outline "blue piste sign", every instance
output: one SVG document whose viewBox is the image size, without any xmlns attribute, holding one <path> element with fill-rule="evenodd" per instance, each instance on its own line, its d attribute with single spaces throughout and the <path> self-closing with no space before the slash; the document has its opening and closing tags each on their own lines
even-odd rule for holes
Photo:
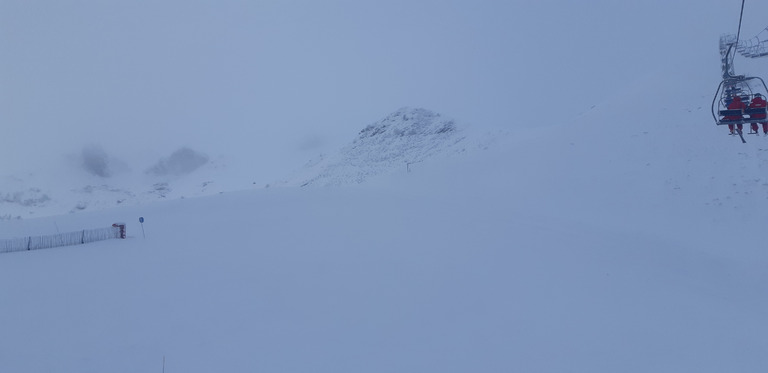
<svg viewBox="0 0 768 373">
<path fill-rule="evenodd" d="M 143 223 L 144 222 L 144 218 L 142 217 L 140 217 L 139 220 L 140 223 Z"/>
</svg>

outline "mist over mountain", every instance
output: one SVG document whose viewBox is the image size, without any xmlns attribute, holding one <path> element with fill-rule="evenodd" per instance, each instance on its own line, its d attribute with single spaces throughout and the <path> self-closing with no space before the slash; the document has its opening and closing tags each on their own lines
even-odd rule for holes
<svg viewBox="0 0 768 373">
<path fill-rule="evenodd" d="M 233 183 L 225 181 L 238 178 L 234 173 L 239 171 L 229 169 L 225 160 L 213 160 L 203 153 L 185 146 L 158 160 L 142 174 L 131 171 L 124 163 L 111 156 L 99 145 L 89 145 L 82 149 L 80 165 L 87 175 L 78 175 L 75 169 L 60 169 L 54 175 L 49 167 L 33 174 L 12 176 L 0 185 L 6 196 L 0 202 L 5 211 L 4 218 L 35 217 L 126 205 L 144 204 L 159 200 L 182 198 L 251 189 L 264 186 L 245 182 Z M 371 177 L 406 171 L 416 164 L 435 157 L 461 153 L 480 148 L 483 138 L 470 136 L 474 131 L 463 128 L 453 120 L 427 109 L 406 107 L 399 109 L 380 120 L 362 128 L 349 144 L 331 153 L 318 155 L 303 167 L 295 166 L 295 171 L 281 178 L 276 174 L 270 186 L 337 186 L 363 183 Z"/>
<path fill-rule="evenodd" d="M 336 186 L 363 183 L 369 178 L 388 173 L 409 170 L 411 166 L 433 157 L 464 152 L 481 139 L 471 139 L 469 133 L 473 133 L 454 121 L 427 109 L 403 107 L 380 120 L 364 127 L 352 141 L 336 153 L 319 156 L 311 160 L 289 178 L 277 183 L 277 185 L 296 186 Z"/>
<path fill-rule="evenodd" d="M 722 74 L 717 42 L 721 34 L 737 32 L 738 4 L 730 1 L 529 2 L 398 0 L 383 2 L 310 1 L 194 3 L 172 0 L 153 3 L 0 2 L 0 123 L 0 238 L 27 242 L 27 250 L 0 254 L 0 372 L 444 372 L 698 372 L 759 372 L 768 367 L 768 250 L 762 237 L 768 217 L 768 136 L 745 134 L 745 143 L 714 122 L 709 108 Z M 128 238 L 32 251 L 32 237 L 106 227 L 126 222 Z M 745 1 L 742 33 L 750 37 L 763 31 L 767 3 Z M 766 59 L 734 59 L 736 73 L 768 78 Z"/>
<path fill-rule="evenodd" d="M 147 173 L 153 174 L 159 176 L 179 176 L 191 173 L 202 166 L 206 164 L 209 160 L 208 156 L 186 147 L 184 147 L 173 152 L 168 158 L 164 158 L 160 160 L 153 166 L 147 170 Z"/>
<path fill-rule="evenodd" d="M 128 239 L 0 255 L 0 282 L 10 284 L 2 292 L 0 327 L 10 338 L 0 339 L 0 371 L 148 371 L 163 366 L 187 372 L 226 370 L 307 371 L 543 371 L 633 372 L 694 370 L 698 372 L 755 371 L 768 364 L 763 348 L 768 331 L 765 269 L 768 259 L 760 234 L 768 215 L 768 137 L 749 135 L 746 144 L 713 124 L 706 106 L 709 67 L 701 66 L 654 75 L 565 123 L 479 137 L 462 124 L 425 109 L 401 109 L 357 130 L 348 144 L 290 187 L 256 187 L 198 198 L 175 198 L 188 178 L 227 177 L 217 158 L 187 174 L 144 186 L 132 194 L 146 203 L 99 206 L 91 196 L 98 193 L 131 197 L 126 190 L 97 185 L 79 189 L 88 203 L 79 213 L 0 221 L 0 237 L 74 231 L 128 221 Z M 659 84 L 681 76 L 697 77 L 658 93 Z M 216 188 L 220 181 L 205 184 L 186 184 L 195 188 Z M 409 173 L 402 163 L 417 160 Z"/>
</svg>

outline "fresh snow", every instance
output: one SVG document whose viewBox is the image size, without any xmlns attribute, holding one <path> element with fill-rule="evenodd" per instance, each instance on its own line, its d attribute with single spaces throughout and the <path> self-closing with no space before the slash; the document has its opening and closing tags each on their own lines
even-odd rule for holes
<svg viewBox="0 0 768 373">
<path fill-rule="evenodd" d="M 689 104 L 666 106 L 645 96 L 663 75 L 625 92 L 624 99 L 606 102 L 568 124 L 510 132 L 485 149 L 459 156 L 429 158 L 408 172 L 402 170 L 357 184 L 332 188 L 266 188 L 41 218 L 2 221 L 2 236 L 72 230 L 129 221 L 129 238 L 79 246 L 8 254 L 0 256 L 1 308 L 0 370 L 16 372 L 130 372 L 160 370 L 164 356 L 168 372 L 252 371 L 385 372 L 403 371 L 668 372 L 757 371 L 768 364 L 766 254 L 761 238 L 768 213 L 768 187 L 762 176 L 768 166 L 768 138 L 752 137 L 745 145 L 709 123 L 703 95 L 696 84 L 667 92 Z M 144 237 L 137 217 L 145 216 Z"/>
<path fill-rule="evenodd" d="M 277 184 L 283 186 L 336 186 L 361 183 L 372 177 L 405 169 L 409 171 L 412 164 L 416 164 L 437 156 L 465 152 L 468 146 L 478 147 L 478 143 L 470 144 L 462 130 L 454 120 L 444 118 L 439 114 L 423 108 L 409 108 L 405 107 L 392 113 L 383 119 L 364 127 L 352 143 L 344 147 L 336 154 L 330 156 L 322 155 L 311 161 L 289 178 Z"/>
<path fill-rule="evenodd" d="M 33 173 L 7 176 L 0 184 L 5 192 L 0 194 L 1 219 L 9 220 L 80 212 L 124 205 L 138 205 L 169 199 L 196 197 L 226 192 L 277 186 L 336 186 L 362 183 L 372 177 L 410 170 L 413 165 L 432 158 L 477 150 L 487 145 L 496 134 L 480 133 L 467 140 L 470 131 L 455 122 L 425 108 L 400 108 L 381 120 L 362 128 L 359 134 L 350 143 L 332 154 L 320 154 L 285 177 L 265 185 L 257 184 L 246 177 L 234 177 L 225 157 L 212 160 L 205 154 L 186 147 L 177 150 L 142 170 L 134 170 L 108 154 L 104 149 L 91 145 L 84 147 L 81 153 Z M 75 174 L 77 178 L 67 177 L 66 173 Z"/>
<path fill-rule="evenodd" d="M 714 125 L 708 108 L 720 76 L 715 39 L 710 47 L 673 60 L 668 67 L 622 80 L 608 97 L 576 117 L 559 117 L 555 109 L 523 127 L 512 117 L 509 128 L 499 131 L 452 121 L 426 109 L 404 109 L 349 136 L 353 141 L 306 172 L 270 186 L 250 185 L 248 175 L 233 174 L 226 157 L 206 155 L 208 162 L 183 175 L 149 175 L 145 169 L 171 161 L 174 150 L 133 171 L 117 167 L 108 182 L 81 169 L 78 155 L 43 173 L 5 176 L 0 209 L 0 238 L 74 231 L 127 222 L 128 239 L 0 255 L 0 372 L 162 372 L 186 372 L 756 372 L 768 367 L 768 273 L 764 239 L 768 210 L 768 138 L 752 135 L 745 144 Z M 748 72 L 768 77 L 768 69 L 758 66 Z M 418 119 L 419 126 L 407 127 L 404 116 Z M 415 137 L 406 139 L 395 135 L 411 128 Z M 330 187 L 299 187 L 309 181 Z"/>
</svg>

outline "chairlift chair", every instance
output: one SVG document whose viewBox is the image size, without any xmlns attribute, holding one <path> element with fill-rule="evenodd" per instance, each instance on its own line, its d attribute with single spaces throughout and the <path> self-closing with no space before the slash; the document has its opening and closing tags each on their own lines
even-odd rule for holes
<svg viewBox="0 0 768 373">
<path fill-rule="evenodd" d="M 736 52 L 747 58 L 758 58 L 768 55 L 768 40 L 760 36 L 763 32 L 754 38 L 747 41 L 741 41 L 740 36 L 744 10 L 745 0 L 742 0 L 738 30 L 736 35 L 724 35 L 720 37 L 719 46 L 721 58 L 722 78 L 712 102 L 712 115 L 717 125 L 728 125 L 766 122 L 766 108 L 746 108 L 742 110 L 734 110 L 728 109 L 728 105 L 734 97 L 739 96 L 747 107 L 753 98 L 759 94 L 768 98 L 768 88 L 762 78 L 743 75 L 735 75 L 733 61 Z M 768 28 L 762 31 L 768 31 Z"/>
<path fill-rule="evenodd" d="M 733 98 L 739 96 L 746 106 L 749 106 L 750 102 L 756 95 L 760 95 L 768 100 L 768 88 L 762 78 L 758 77 L 748 77 L 743 75 L 735 76 L 728 75 L 719 85 L 712 104 L 712 114 L 717 125 L 760 123 L 768 121 L 764 116 L 761 118 L 753 118 L 762 114 L 768 114 L 768 108 L 747 108 L 743 110 L 733 110 L 727 108 Z M 739 117 L 742 119 L 723 119 L 729 117 Z"/>
</svg>

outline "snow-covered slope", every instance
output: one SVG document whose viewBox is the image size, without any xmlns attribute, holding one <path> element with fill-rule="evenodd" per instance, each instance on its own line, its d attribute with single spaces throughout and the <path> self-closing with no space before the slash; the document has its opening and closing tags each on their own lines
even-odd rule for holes
<svg viewBox="0 0 768 373">
<path fill-rule="evenodd" d="M 542 119 L 523 128 L 512 118 L 506 135 L 496 137 L 492 146 L 475 146 L 465 128 L 440 132 L 449 122 L 425 111 L 419 121 L 397 115 L 366 128 L 352 144 L 287 185 L 337 185 L 332 188 L 257 188 L 188 199 L 176 184 L 143 172 L 155 165 L 168 165 L 171 155 L 148 162 L 137 174 L 115 172 L 104 190 L 97 175 L 68 178 L 74 168 L 58 167 L 60 186 L 48 190 L 28 188 L 42 184 L 39 173 L 12 180 L 24 194 L 2 193 L 9 203 L 38 211 L 52 201 L 68 200 L 57 193 L 93 185 L 85 193 L 117 196 L 128 190 L 156 203 L 111 205 L 107 208 L 33 219 L 0 219 L 0 237 L 63 232 L 127 221 L 129 239 L 0 255 L 0 372 L 119 372 L 160 371 L 164 356 L 167 372 L 255 371 L 312 372 L 755 372 L 768 367 L 768 297 L 768 254 L 762 237 L 768 215 L 768 137 L 749 135 L 746 145 L 712 123 L 708 107 L 719 76 L 717 51 L 709 47 L 699 54 L 681 57 L 666 69 L 618 78 L 611 95 L 578 117 L 560 117 L 555 108 L 532 108 Z M 177 184 L 212 189 L 231 176 L 217 157 L 188 175 L 202 175 L 199 182 Z M 749 73 L 768 77 L 764 67 Z M 412 130 L 414 138 L 398 136 Z"/>
<path fill-rule="evenodd" d="M 277 184 L 288 186 L 335 186 L 361 183 L 374 176 L 391 173 L 400 170 L 409 170 L 412 164 L 420 163 L 435 156 L 465 152 L 478 139 L 467 139 L 468 131 L 453 120 L 445 118 L 439 114 L 423 108 L 411 108 L 405 107 L 398 110 L 378 121 L 363 128 L 352 142 L 335 154 L 321 155 L 310 161 L 301 169 Z"/>
<path fill-rule="evenodd" d="M 187 148 L 181 148 L 151 164 L 141 165 L 136 169 L 97 146 L 90 145 L 84 147 L 82 151 L 51 160 L 48 164 L 21 174 L 5 175 L 0 178 L 0 219 L 18 219 L 103 209 L 124 205 L 137 205 L 162 200 L 208 195 L 226 190 L 227 171 L 224 159 L 210 159 L 203 153 Z M 239 189 L 246 189 L 245 182 Z"/>
<path fill-rule="evenodd" d="M 768 138 L 752 138 L 746 146 L 700 122 L 701 111 L 684 107 L 660 107 L 667 121 L 619 102 L 606 102 L 568 125 L 534 128 L 498 140 L 495 146 L 460 157 L 429 158 L 411 172 L 390 173 L 364 183 L 332 188 L 268 188 L 44 218 L 0 222 L 0 235 L 65 231 L 123 221 L 129 222 L 129 238 L 80 246 L 7 254 L 0 257 L 0 325 L 0 372 L 128 372 L 162 370 L 192 373 L 216 371 L 355 372 L 463 372 L 486 371 L 563 372 L 695 372 L 758 371 L 767 365 L 767 255 L 759 235 L 768 212 L 762 186 L 743 182 L 762 173 L 759 157 Z M 693 104 L 697 99 L 687 90 L 669 93 Z M 613 126 L 619 118 L 634 118 L 631 126 Z M 716 196 L 729 203 L 711 204 Z M 145 216 L 144 231 L 136 221 Z"/>
<path fill-rule="evenodd" d="M 52 215 L 113 207 L 121 205 L 139 205 L 161 200 L 194 197 L 263 187 L 251 182 L 250 176 L 241 169 L 229 168 L 227 157 L 211 159 L 206 154 L 184 147 L 136 171 L 98 146 L 88 145 L 78 154 L 53 162 L 45 168 L 23 175 L 11 175 L 0 179 L 0 219 L 13 219 Z M 490 135 L 472 136 L 473 130 L 464 128 L 437 113 L 422 108 L 403 108 L 364 128 L 350 144 L 332 153 L 320 155 L 292 174 L 268 186 L 333 186 L 362 183 L 371 177 L 409 169 L 412 165 L 437 156 L 461 153 L 488 145 Z"/>
</svg>

